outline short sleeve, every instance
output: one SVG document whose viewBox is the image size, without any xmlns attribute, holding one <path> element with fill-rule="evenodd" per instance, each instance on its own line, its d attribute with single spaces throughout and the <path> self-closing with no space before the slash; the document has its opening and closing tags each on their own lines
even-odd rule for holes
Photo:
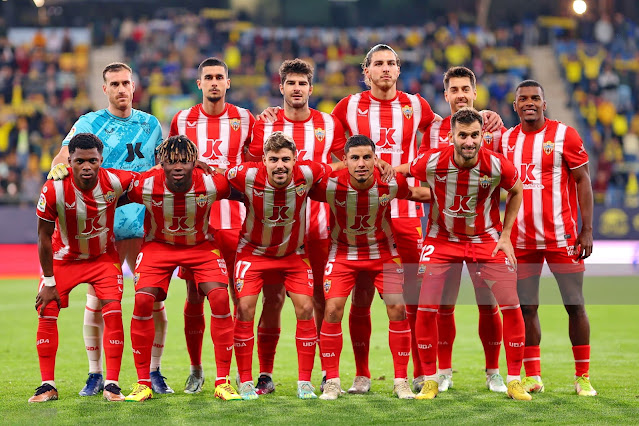
<svg viewBox="0 0 639 426">
<path fill-rule="evenodd" d="M 176 136 L 179 134 L 178 131 L 178 125 L 177 123 L 180 112 L 177 112 L 173 117 L 171 121 L 169 133 L 168 137 Z"/>
<path fill-rule="evenodd" d="M 427 127 L 434 121 L 435 115 L 431 108 L 429 104 L 421 95 L 417 95 L 422 108 L 422 115 L 420 120 L 419 127 L 418 127 L 420 131 L 424 132 Z"/>
<path fill-rule="evenodd" d="M 56 196 L 53 180 L 48 180 L 42 188 L 41 193 L 36 208 L 36 214 L 39 218 L 54 223 L 58 215 L 56 207 Z"/>
<path fill-rule="evenodd" d="M 127 193 L 128 197 L 130 201 L 136 203 L 143 204 L 142 190 L 144 185 L 144 180 L 146 173 L 136 176 L 131 182 L 128 188 Z"/>
<path fill-rule="evenodd" d="M 331 114 L 334 124 L 334 136 L 333 143 L 331 147 L 331 153 L 339 153 L 343 151 L 345 146 L 346 140 L 344 127 L 339 119 L 335 115 Z"/>
<path fill-rule="evenodd" d="M 162 129 L 160 124 L 158 120 L 155 116 L 151 116 L 150 120 L 152 125 L 153 125 L 153 132 L 152 132 L 150 140 L 155 140 L 155 146 L 156 148 L 160 146 L 161 145 L 163 141 L 162 134 Z"/>
<path fill-rule="evenodd" d="M 495 154 L 498 155 L 501 162 L 501 178 L 499 186 L 507 190 L 509 190 L 513 188 L 519 178 L 519 174 L 514 164 L 509 160 L 500 154 Z"/>
<path fill-rule="evenodd" d="M 213 180 L 217 189 L 217 200 L 229 198 L 231 192 L 231 188 L 228 180 L 222 175 L 218 173 L 213 176 Z"/>
<path fill-rule="evenodd" d="M 580 167 L 589 162 L 589 157 L 582 140 L 576 130 L 571 127 L 567 127 L 567 128 L 564 140 L 563 157 L 570 170 L 575 169 Z"/>
<path fill-rule="evenodd" d="M 326 192 L 328 179 L 323 179 L 318 182 L 314 184 L 309 192 L 309 198 L 316 201 L 323 202 L 327 202 L 326 196 Z"/>
<path fill-rule="evenodd" d="M 433 150 L 429 150 L 419 154 L 410 164 L 410 175 L 416 178 L 421 181 L 427 181 L 427 176 L 426 169 L 430 155 Z"/>
<path fill-rule="evenodd" d="M 352 133 L 348 125 L 347 114 L 347 108 L 350 97 L 349 95 L 338 102 L 332 111 L 332 115 L 341 123 L 343 130 L 347 130 Z"/>
<path fill-rule="evenodd" d="M 395 179 L 397 183 L 397 187 L 398 187 L 396 198 L 401 199 L 408 199 L 412 193 L 410 192 L 408 183 L 406 179 L 402 174 L 398 173 L 397 175 L 396 173 Z"/>
<path fill-rule="evenodd" d="M 224 176 L 232 187 L 241 192 L 244 193 L 245 187 L 246 174 L 247 170 L 253 167 L 258 165 L 259 163 L 250 162 L 246 162 L 229 169 L 224 172 Z"/>
<path fill-rule="evenodd" d="M 87 119 L 82 115 L 74 124 L 71 129 L 65 137 L 62 142 L 62 146 L 68 146 L 71 140 L 75 134 L 84 133 L 93 133 L 91 126 Z"/>
<path fill-rule="evenodd" d="M 264 130 L 265 122 L 262 120 L 255 120 L 252 129 L 252 136 L 248 148 L 247 152 L 254 157 L 261 157 L 263 154 Z"/>
</svg>

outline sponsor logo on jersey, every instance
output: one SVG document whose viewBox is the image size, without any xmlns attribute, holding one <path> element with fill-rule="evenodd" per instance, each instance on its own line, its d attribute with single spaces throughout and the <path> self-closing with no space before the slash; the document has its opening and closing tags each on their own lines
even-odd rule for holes
<svg viewBox="0 0 639 426">
<path fill-rule="evenodd" d="M 264 191 L 258 191 L 257 189 L 253 189 L 253 193 L 255 197 L 263 197 L 264 195 Z"/>
<path fill-rule="evenodd" d="M 197 124 L 197 120 L 192 122 L 186 121 L 187 127 L 195 127 Z"/>
<path fill-rule="evenodd" d="M 37 204 L 37 209 L 42 212 L 44 213 L 45 212 L 46 204 L 46 199 L 44 194 L 41 194 L 39 200 Z"/>
<path fill-rule="evenodd" d="M 116 199 L 116 196 L 114 191 L 110 191 L 105 194 L 104 195 L 104 200 L 108 203 L 110 204 L 111 203 Z"/>
<path fill-rule="evenodd" d="M 367 115 L 368 113 L 368 109 L 365 109 L 363 110 L 359 108 L 357 110 L 357 114 L 360 115 Z"/>
<path fill-rule="evenodd" d="M 240 125 L 240 121 L 238 118 L 234 118 L 229 120 L 231 127 L 234 131 L 237 131 L 239 129 Z"/>
<path fill-rule="evenodd" d="M 341 202 L 337 200 L 335 200 L 335 204 L 340 207 L 346 207 L 346 201 Z"/>
<path fill-rule="evenodd" d="M 202 208 L 206 206 L 208 202 L 208 198 L 207 196 L 203 194 L 199 194 L 196 198 L 196 204 L 200 207 Z"/>
<path fill-rule="evenodd" d="M 314 130 L 316 139 L 321 142 L 324 140 L 326 133 L 327 132 L 323 129 L 321 128 L 317 128 Z"/>
<path fill-rule="evenodd" d="M 389 202 L 390 200 L 390 196 L 387 194 L 383 194 L 380 198 L 380 205 L 385 207 Z"/>
<path fill-rule="evenodd" d="M 445 182 L 447 177 L 446 175 L 442 176 L 438 176 L 440 175 L 435 174 L 435 180 L 438 182 Z"/>
<path fill-rule="evenodd" d="M 155 202 L 157 201 L 151 200 L 151 203 L 153 207 L 162 207 L 163 201 L 160 201 L 162 200 Z"/>
<path fill-rule="evenodd" d="M 239 294 L 241 292 L 244 286 L 244 279 L 240 278 L 238 278 L 237 280 L 236 278 L 235 285 L 236 290 Z"/>
<path fill-rule="evenodd" d="M 323 288 L 325 292 L 326 293 L 328 294 L 330 290 L 332 284 L 332 280 L 328 279 L 325 279 L 323 283 Z"/>
<path fill-rule="evenodd" d="M 307 185 L 306 184 L 302 184 L 296 187 L 296 194 L 299 196 L 304 196 L 306 193 L 307 189 Z"/>
<path fill-rule="evenodd" d="M 492 184 L 493 179 L 489 176 L 487 175 L 482 175 L 484 176 L 480 176 L 479 181 L 480 186 L 483 188 L 487 188 L 491 186 Z"/>
<path fill-rule="evenodd" d="M 554 149 L 554 145 L 555 145 L 553 141 L 547 141 L 543 143 L 543 150 L 546 155 L 550 155 L 552 153 Z"/>
<path fill-rule="evenodd" d="M 65 209 L 68 210 L 74 209 L 76 205 L 76 204 L 75 200 L 72 204 L 71 202 L 70 204 L 65 202 Z"/>
<path fill-rule="evenodd" d="M 228 170 L 227 174 L 227 178 L 229 179 L 233 179 L 237 176 L 238 168 L 237 166 Z"/>
<path fill-rule="evenodd" d="M 411 119 L 413 115 L 413 109 L 411 106 L 407 105 L 406 105 L 402 107 L 402 112 L 406 119 Z"/>
</svg>

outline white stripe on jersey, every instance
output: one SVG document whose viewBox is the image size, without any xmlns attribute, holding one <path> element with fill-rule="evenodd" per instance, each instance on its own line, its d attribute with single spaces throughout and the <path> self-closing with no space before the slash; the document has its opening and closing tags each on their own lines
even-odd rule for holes
<svg viewBox="0 0 639 426">
<path fill-rule="evenodd" d="M 66 215 L 65 201 L 64 184 L 63 180 L 53 181 L 56 197 L 56 208 L 58 215 L 58 224 L 60 228 L 60 235 L 63 246 L 59 251 L 54 254 L 54 259 L 62 260 L 64 256 L 68 254 L 70 249 L 69 245 Z"/>
<path fill-rule="evenodd" d="M 446 179 L 446 188 L 445 205 L 441 207 L 443 212 L 445 212 L 448 206 L 454 205 L 457 187 L 458 179 L 457 181 L 458 175 L 457 173 L 448 173 Z M 455 221 L 453 217 L 444 213 L 443 213 L 446 226 L 446 230 L 453 230 Z M 447 232 L 449 235 L 449 240 L 454 241 L 459 241 L 456 236 L 452 238 L 453 234 L 447 231 Z M 452 158 L 448 165 L 448 170 L 457 168 L 452 162 Z"/>
<path fill-rule="evenodd" d="M 145 241 L 151 241 L 157 230 L 156 220 L 155 216 L 155 212 L 153 208 L 152 196 L 155 177 L 151 176 L 143 180 L 142 198 L 144 203 L 147 207 L 147 211 L 146 213 L 150 215 L 150 220 L 151 228 L 146 237 Z"/>
<path fill-rule="evenodd" d="M 358 109 L 359 101 L 360 103 L 362 92 L 351 96 L 347 104 L 347 113 L 346 117 L 348 121 L 348 125 L 352 128 L 352 134 L 351 136 L 360 134 L 360 132 L 357 123 Z M 354 117 L 354 119 L 350 119 Z"/>
<path fill-rule="evenodd" d="M 541 156 L 543 151 L 542 147 L 545 138 L 545 134 L 547 130 L 547 125 L 542 131 L 535 135 L 533 145 L 532 162 L 535 166 L 532 172 L 536 182 L 543 183 L 542 178 L 542 172 L 541 168 L 542 160 Z M 535 229 L 536 239 L 538 241 L 545 241 L 544 231 L 543 209 L 533 209 L 533 221 Z M 531 189 L 532 195 L 533 205 L 543 206 L 543 189 L 540 187 Z"/>
<path fill-rule="evenodd" d="M 518 133 L 514 149 L 513 163 L 514 163 L 516 167 L 520 167 L 519 171 L 520 173 L 520 179 L 523 181 L 526 177 L 522 175 L 524 171 L 520 166 L 521 161 L 524 141 L 526 136 L 522 131 Z M 518 231 L 516 245 L 523 245 L 525 242 L 526 229 L 525 216 L 525 212 L 522 204 L 517 214 L 517 223 Z M 502 139 L 502 151 L 506 156 L 509 150 L 508 141 L 513 129 L 512 127 L 504 136 Z"/>
<path fill-rule="evenodd" d="M 492 194 L 494 190 L 495 191 L 500 191 L 498 187 L 501 182 L 502 172 L 502 164 L 500 160 L 495 156 L 491 156 L 491 188 L 490 190 Z M 491 219 L 491 209 L 492 203 L 489 198 L 484 202 L 484 219 L 485 223 L 489 223 Z M 488 232 L 492 237 L 495 241 L 499 241 L 500 235 L 493 225 Z M 494 178 L 497 174 L 498 178 Z"/>
<path fill-rule="evenodd" d="M 555 238 L 558 243 L 563 241 L 563 244 L 558 244 L 559 248 L 566 245 L 564 221 L 560 219 L 562 215 L 562 188 L 561 184 L 562 172 L 562 162 L 564 150 L 564 143 L 567 126 L 562 123 L 558 123 L 555 136 L 555 142 L 553 154 L 554 166 L 553 164 L 552 187 L 553 215 L 556 219 L 554 220 L 555 230 L 554 228 Z"/>
</svg>

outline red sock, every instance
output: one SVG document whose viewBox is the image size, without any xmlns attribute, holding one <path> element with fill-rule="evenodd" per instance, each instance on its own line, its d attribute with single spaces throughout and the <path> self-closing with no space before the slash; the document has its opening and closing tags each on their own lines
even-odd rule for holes
<svg viewBox="0 0 639 426">
<path fill-rule="evenodd" d="M 537 346 L 525 346 L 524 351 L 524 355 L 523 362 L 525 370 L 526 376 L 541 376 L 540 355 L 540 348 L 537 344 Z"/>
<path fill-rule="evenodd" d="M 228 291 L 226 287 L 218 287 L 211 290 L 207 295 L 211 310 L 211 325 L 210 330 L 214 348 L 217 373 L 215 386 L 226 382 L 226 378 L 230 373 L 230 369 L 233 353 L 234 340 L 233 337 L 234 326 L 230 311 Z"/>
<path fill-rule="evenodd" d="M 411 342 L 411 332 L 408 318 L 400 321 L 389 321 L 389 345 L 393 360 L 395 378 L 399 378 L 404 379 L 408 377 L 407 372 L 407 367 L 409 362 Z"/>
<path fill-rule="evenodd" d="M 456 329 L 454 313 L 454 307 L 452 308 L 439 308 L 437 315 L 438 340 L 437 349 L 438 369 L 448 369 L 452 368 L 452 351 L 453 345 L 456 335 Z"/>
<path fill-rule="evenodd" d="M 339 368 L 340 358 L 343 346 L 343 339 L 341 322 L 335 323 L 329 323 L 324 320 L 322 324 L 322 328 L 320 334 L 320 343 L 321 359 L 323 359 L 327 379 L 339 378 Z"/>
<path fill-rule="evenodd" d="M 579 345 L 572 347 L 575 363 L 575 376 L 579 377 L 589 375 L 590 351 L 590 345 Z"/>
<path fill-rule="evenodd" d="M 273 371 L 274 359 L 278 342 L 279 341 L 281 329 L 279 328 L 263 328 L 258 325 L 257 346 L 258 356 L 260 368 L 260 373 L 272 373 Z"/>
<path fill-rule="evenodd" d="M 53 381 L 55 377 L 55 369 L 56 355 L 58 347 L 58 335 L 57 320 L 59 313 L 59 309 L 55 302 L 50 302 L 46 307 L 43 314 L 39 316 L 38 323 L 36 344 L 39 361 L 41 376 L 42 381 Z"/>
<path fill-rule="evenodd" d="M 500 306 L 503 317 L 503 334 L 507 365 L 508 375 L 520 375 L 521 371 L 522 361 L 524 357 L 524 350 L 525 328 L 522 312 L 519 305 L 512 305 L 504 306 Z"/>
<path fill-rule="evenodd" d="M 485 369 L 498 369 L 501 344 L 503 336 L 502 322 L 499 314 L 499 310 L 497 306 L 493 307 L 489 305 L 478 305 L 479 313 L 479 321 L 478 330 L 480 339 L 484 349 L 486 365 Z"/>
<path fill-rule="evenodd" d="M 356 375 L 361 376 L 370 377 L 369 362 L 369 351 L 371 332 L 372 328 L 370 314 L 370 307 L 359 307 L 351 305 L 349 320 L 349 328 L 356 366 Z"/>
<path fill-rule="evenodd" d="M 416 330 L 418 349 L 422 363 L 422 370 L 424 375 L 435 375 L 437 372 L 436 362 L 437 358 L 437 343 L 438 339 L 437 320 L 437 306 L 431 305 L 421 306 L 418 309 L 416 323 Z"/>
<path fill-rule="evenodd" d="M 152 346 L 155 334 L 155 327 L 153 319 L 153 304 L 155 301 L 155 297 L 148 293 L 138 291 L 135 295 L 135 302 L 133 314 L 131 322 L 131 339 L 134 358 L 139 384 L 150 385 L 150 366 Z"/>
<path fill-rule="evenodd" d="M 118 381 L 122 361 L 124 338 L 121 303 L 117 301 L 106 303 L 102 308 L 102 312 L 104 323 L 103 344 L 106 363 L 106 380 L 111 380 Z"/>
<path fill-rule="evenodd" d="M 417 345 L 416 331 L 417 305 L 406 305 L 407 318 L 409 322 L 411 330 L 411 354 L 413 362 L 413 369 L 414 373 L 413 375 L 415 378 L 419 376 L 423 375 L 422 366 Z"/>
<path fill-rule="evenodd" d="M 198 366 L 202 364 L 201 358 L 203 341 L 203 335 L 205 328 L 204 307 L 203 303 L 192 303 L 187 300 L 184 306 L 184 330 L 186 341 L 187 350 L 189 354 L 191 365 Z"/>
<path fill-rule="evenodd" d="M 234 335 L 235 355 L 241 382 L 252 381 L 252 364 L 254 341 L 254 321 L 241 321 L 236 318 L 234 328 Z"/>
<path fill-rule="evenodd" d="M 314 319 L 303 320 L 299 319 L 297 320 L 296 337 L 296 343 L 298 358 L 298 381 L 310 381 L 314 363 L 317 334 Z"/>
</svg>

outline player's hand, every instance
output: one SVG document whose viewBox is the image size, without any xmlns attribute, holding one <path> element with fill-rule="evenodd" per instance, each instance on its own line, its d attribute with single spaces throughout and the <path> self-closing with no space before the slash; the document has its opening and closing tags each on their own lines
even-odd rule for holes
<svg viewBox="0 0 639 426">
<path fill-rule="evenodd" d="M 61 306 L 61 302 L 56 286 L 43 286 L 42 288 L 36 297 L 36 302 L 35 307 L 37 311 L 40 306 L 39 313 L 40 315 L 44 315 L 44 310 L 51 301 L 55 301 L 57 304 L 59 310 Z"/>
<path fill-rule="evenodd" d="M 392 165 L 382 159 L 378 159 L 377 167 L 380 172 L 381 176 L 383 182 L 388 182 L 394 178 L 396 174 L 396 172 Z"/>
<path fill-rule="evenodd" d="M 510 240 L 510 238 L 506 238 L 500 237 L 500 238 L 495 247 L 493 251 L 491 256 L 495 257 L 499 251 L 505 252 L 504 253 L 511 264 L 516 270 L 517 266 L 517 260 L 514 254 L 514 249 Z"/>
<path fill-rule="evenodd" d="M 577 259 L 585 259 L 589 257 L 592 253 L 593 245 L 593 240 L 592 231 L 586 230 L 582 230 L 579 234 L 576 240 L 574 247 L 575 252 L 577 255 Z"/>
<path fill-rule="evenodd" d="M 503 122 L 500 116 L 495 112 L 488 110 L 484 110 L 481 112 L 484 122 L 484 130 L 488 132 L 496 132 L 500 130 L 503 126 Z"/>
<path fill-rule="evenodd" d="M 196 160 L 195 163 L 195 167 L 202 169 L 206 174 L 208 174 L 212 175 L 216 174 L 216 171 L 213 169 L 207 164 L 206 163 L 199 160 Z"/>
<path fill-rule="evenodd" d="M 56 181 L 64 179 L 69 173 L 66 165 L 62 163 L 57 163 L 59 164 L 54 165 L 51 169 L 47 176 L 47 179 L 50 180 L 52 179 Z"/>
<path fill-rule="evenodd" d="M 275 107 L 267 107 L 263 112 L 256 116 L 256 119 L 259 120 L 265 121 L 267 123 L 272 123 L 276 121 L 278 112 L 282 108 L 278 106 L 273 106 Z"/>
</svg>

